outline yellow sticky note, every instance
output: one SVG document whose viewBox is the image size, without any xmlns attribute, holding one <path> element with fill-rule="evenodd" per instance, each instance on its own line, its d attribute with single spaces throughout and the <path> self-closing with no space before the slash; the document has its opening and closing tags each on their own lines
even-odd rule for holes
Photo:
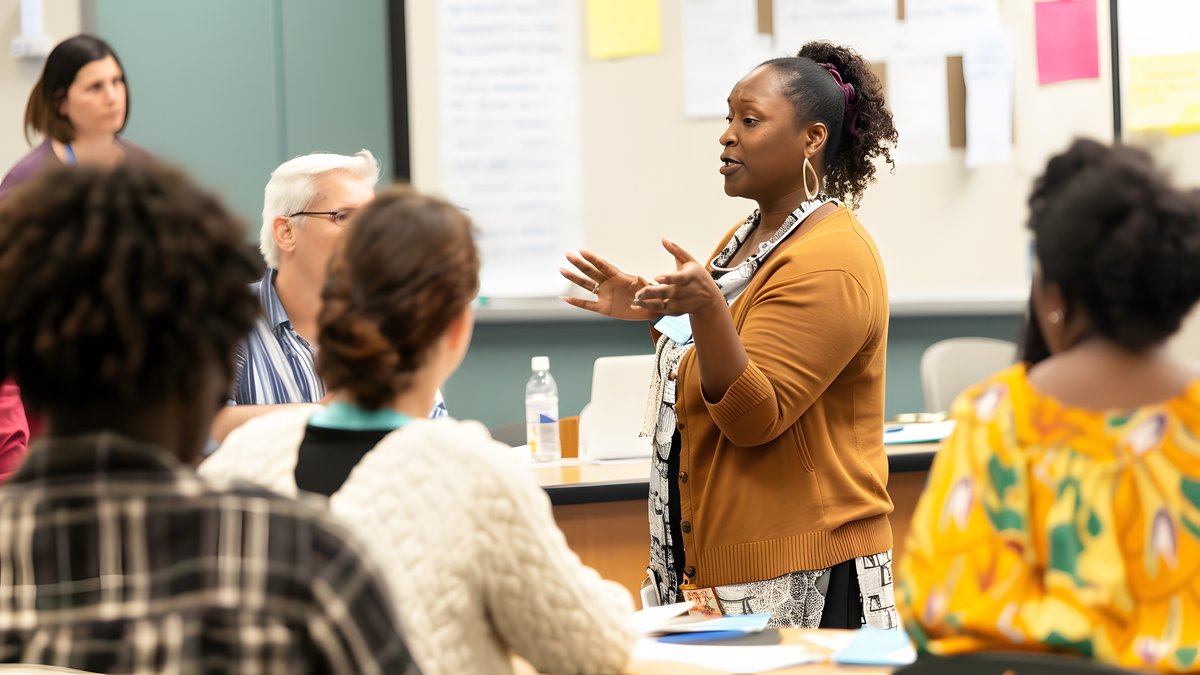
<svg viewBox="0 0 1200 675">
<path fill-rule="evenodd" d="M 659 0 L 587 0 L 586 10 L 589 57 L 596 59 L 611 59 L 662 52 Z"/>
<path fill-rule="evenodd" d="M 1164 131 L 1173 136 L 1183 135 L 1200 130 L 1200 53 L 1129 57 L 1127 107 L 1128 129 L 1135 131 Z"/>
</svg>

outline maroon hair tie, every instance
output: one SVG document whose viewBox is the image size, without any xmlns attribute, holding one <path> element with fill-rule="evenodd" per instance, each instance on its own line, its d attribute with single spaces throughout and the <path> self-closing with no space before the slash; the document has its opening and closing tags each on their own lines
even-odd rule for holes
<svg viewBox="0 0 1200 675">
<path fill-rule="evenodd" d="M 857 123 L 858 112 L 855 104 L 857 95 L 855 88 L 852 84 L 844 82 L 840 72 L 834 64 L 828 63 L 817 63 L 828 71 L 844 94 L 845 108 L 843 124 L 845 128 L 852 137 L 856 138 L 860 135 Z"/>
</svg>

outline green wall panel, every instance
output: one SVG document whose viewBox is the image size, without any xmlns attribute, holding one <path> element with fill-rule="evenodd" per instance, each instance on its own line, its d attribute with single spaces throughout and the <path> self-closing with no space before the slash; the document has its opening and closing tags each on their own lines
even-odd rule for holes
<svg viewBox="0 0 1200 675">
<path fill-rule="evenodd" d="M 208 0 L 204 3 L 156 0 L 124 0 L 96 3 L 96 32 L 114 46 L 127 72 L 131 97 L 131 117 L 125 134 L 164 159 L 180 165 L 222 196 L 248 221 L 249 231 L 257 235 L 265 179 L 283 154 L 277 82 L 281 81 L 281 70 L 275 51 L 278 15 L 275 1 Z"/>
<path fill-rule="evenodd" d="M 286 116 L 286 153 L 288 157 L 316 151 L 350 154 L 364 148 L 371 150 L 385 167 L 384 181 L 390 181 L 393 173 L 387 35 L 387 12 L 384 0 L 333 2 L 326 0 L 285 0 L 282 13 L 283 108 Z"/>
<path fill-rule="evenodd" d="M 348 153 L 367 147 L 383 161 L 386 181 L 392 176 L 386 0 L 357 0 L 337 3 L 312 0 L 114 0 L 94 3 L 95 31 L 113 45 L 128 71 L 133 111 L 126 135 L 161 157 L 183 167 L 220 194 L 247 220 L 247 239 L 257 240 L 262 208 L 262 191 L 272 169 L 292 156 L 319 150 Z"/>
</svg>

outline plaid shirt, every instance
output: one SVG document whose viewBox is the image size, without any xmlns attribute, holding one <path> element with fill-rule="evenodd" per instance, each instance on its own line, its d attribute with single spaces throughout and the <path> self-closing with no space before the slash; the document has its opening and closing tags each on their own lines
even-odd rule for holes
<svg viewBox="0 0 1200 675">
<path fill-rule="evenodd" d="M 363 561 L 355 543 L 319 509 L 247 485 L 218 490 L 163 450 L 105 432 L 66 439 L 47 438 L 34 443 L 22 467 L 0 493 L 0 661 L 50 664 L 93 671 L 127 673 L 253 672 L 258 673 L 416 673 L 393 617 L 386 590 Z"/>
</svg>

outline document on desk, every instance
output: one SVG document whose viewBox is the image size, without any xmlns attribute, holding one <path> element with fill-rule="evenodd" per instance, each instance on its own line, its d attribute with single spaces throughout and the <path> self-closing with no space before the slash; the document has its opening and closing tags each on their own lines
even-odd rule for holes
<svg viewBox="0 0 1200 675">
<path fill-rule="evenodd" d="M 641 637 L 633 648 L 632 659 L 637 661 L 681 663 L 732 673 L 764 672 L 799 665 L 818 663 L 826 660 L 827 656 L 803 645 L 731 646 L 674 644 L 664 643 L 650 637 Z"/>
<path fill-rule="evenodd" d="M 706 618 L 690 615 L 686 612 L 694 605 L 686 601 L 662 606 L 646 608 L 635 613 L 633 623 L 635 629 L 639 634 L 652 635 L 710 632 L 750 633 L 763 631 L 770 618 L 770 614 L 757 614 L 726 616 L 715 618 Z"/>
<path fill-rule="evenodd" d="M 886 426 L 884 432 L 884 445 L 895 445 L 939 442 L 951 434 L 955 425 L 955 421 L 945 421 L 943 422 L 904 424 Z"/>
</svg>

